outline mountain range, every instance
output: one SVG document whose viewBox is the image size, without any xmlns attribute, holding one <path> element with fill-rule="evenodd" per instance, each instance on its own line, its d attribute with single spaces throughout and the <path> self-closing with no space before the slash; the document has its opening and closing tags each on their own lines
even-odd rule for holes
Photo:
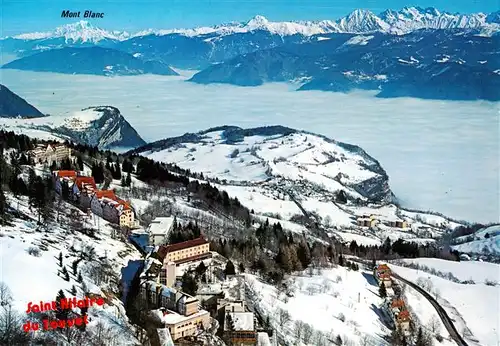
<svg viewBox="0 0 500 346">
<path fill-rule="evenodd" d="M 107 75 L 123 75 L 148 73 L 170 75 L 177 75 L 169 66 L 200 71 L 190 81 L 200 83 L 226 83 L 243 86 L 256 86 L 268 82 L 297 82 L 299 90 L 316 90 L 346 92 L 356 89 L 376 90 L 379 97 L 413 97 L 452 100 L 500 100 L 500 60 L 498 48 L 500 44 L 500 13 L 453 14 L 432 8 L 406 7 L 398 11 L 386 10 L 378 15 L 366 10 L 357 10 L 338 20 L 283 22 L 272 22 L 261 16 L 256 16 L 246 23 L 235 22 L 216 26 L 191 29 L 148 30 L 132 34 L 116 31 L 111 32 L 96 28 L 84 21 L 60 27 L 52 32 L 25 34 L 0 40 L 0 45 L 4 52 L 17 54 L 20 58 L 2 66 L 6 68 L 65 73 L 85 73 Z"/>
<path fill-rule="evenodd" d="M 178 75 L 167 65 L 158 61 L 145 61 L 124 52 L 108 48 L 95 46 L 81 48 L 67 47 L 39 52 L 8 63 L 1 67 L 5 69 L 14 69 L 74 74 L 115 75 L 135 75 L 147 73 L 165 75 Z"/>
<path fill-rule="evenodd" d="M 258 14 L 247 22 L 232 22 L 209 27 L 200 27 L 184 29 L 148 29 L 133 33 L 115 30 L 109 31 L 93 27 L 89 22 L 84 20 L 74 23 L 61 26 L 51 31 L 27 33 L 12 36 L 11 39 L 26 40 L 42 40 L 62 38 L 68 43 L 96 43 L 102 41 L 123 41 L 135 37 L 153 34 L 159 35 L 180 34 L 187 36 L 196 36 L 210 34 L 216 34 L 223 35 L 239 33 L 245 33 L 258 30 L 265 30 L 282 36 L 298 34 L 308 36 L 317 34 L 334 33 L 363 33 L 379 31 L 395 34 L 404 34 L 421 28 L 434 29 L 482 29 L 484 35 L 498 34 L 500 21 L 500 10 L 489 14 L 480 13 L 464 14 L 441 11 L 432 7 L 424 8 L 418 7 L 404 7 L 399 10 L 388 9 L 377 15 L 369 10 L 357 9 L 345 16 L 336 20 L 273 22 Z"/>
</svg>

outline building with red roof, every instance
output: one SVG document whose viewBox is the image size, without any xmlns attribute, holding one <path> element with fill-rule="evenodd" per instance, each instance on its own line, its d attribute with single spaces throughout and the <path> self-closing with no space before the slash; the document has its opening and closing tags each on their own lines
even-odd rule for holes
<svg viewBox="0 0 500 346">
<path fill-rule="evenodd" d="M 73 200 L 78 202 L 81 208 L 87 209 L 90 208 L 91 200 L 93 195 L 97 188 L 95 181 L 93 177 L 82 176 L 78 176 L 75 180 L 72 188 L 72 192 Z"/>
<path fill-rule="evenodd" d="M 91 201 L 91 208 L 93 213 L 102 217 L 108 221 L 119 225 L 123 227 L 133 228 L 137 226 L 137 222 L 135 219 L 134 213 L 129 203 L 117 197 L 113 190 L 96 190 Z"/>
</svg>

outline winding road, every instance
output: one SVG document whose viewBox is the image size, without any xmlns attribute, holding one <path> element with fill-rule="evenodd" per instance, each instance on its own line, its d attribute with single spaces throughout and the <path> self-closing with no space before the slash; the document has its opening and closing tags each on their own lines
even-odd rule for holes
<svg viewBox="0 0 500 346">
<path fill-rule="evenodd" d="M 424 296 L 433 306 L 437 312 L 444 325 L 448 331 L 452 339 L 460 346 L 469 346 L 465 341 L 460 334 L 456 329 L 451 319 L 446 312 L 432 296 L 427 292 L 412 282 L 407 280 L 396 274 L 392 271 L 392 276 L 396 279 L 410 286 L 416 290 Z"/>
</svg>

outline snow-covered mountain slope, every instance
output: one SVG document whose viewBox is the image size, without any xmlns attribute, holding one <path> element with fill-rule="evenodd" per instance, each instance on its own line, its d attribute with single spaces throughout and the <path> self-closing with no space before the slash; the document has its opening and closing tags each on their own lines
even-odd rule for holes
<svg viewBox="0 0 500 346">
<path fill-rule="evenodd" d="M 81 211 L 65 202 L 51 210 L 58 221 L 52 223 L 46 230 L 37 226 L 37 213 L 30 208 L 27 197 L 16 198 L 8 193 L 7 200 L 17 217 L 1 227 L 0 232 L 0 269 L 0 281 L 6 285 L 13 296 L 9 301 L 18 314 L 23 314 L 26 310 L 29 302 L 53 302 L 61 289 L 67 298 L 76 297 L 80 299 L 91 294 L 104 297 L 105 305 L 90 307 L 88 311 L 89 321 L 85 337 L 79 342 L 81 346 L 95 345 L 98 340 L 121 345 L 135 345 L 140 344 L 134 335 L 134 331 L 125 312 L 125 308 L 118 291 L 122 268 L 127 267 L 130 261 L 140 259 L 141 255 L 133 246 L 112 235 L 117 232 L 103 220 L 93 216 L 89 217 Z M 105 276 L 96 275 L 96 268 L 102 268 L 110 272 Z M 59 336 L 57 340 L 59 345 L 74 345 L 74 343 L 67 343 Z M 44 331 L 38 335 L 41 339 L 51 332 Z M 69 274 L 66 279 L 62 272 L 64 267 Z M 33 321 L 33 316 L 28 316 L 28 320 Z M 81 273 L 81 283 L 77 274 Z M 63 255 L 59 263 L 59 254 Z M 32 284 L 27 284 L 27 277 Z M 81 311 L 76 307 L 76 314 Z"/>
<path fill-rule="evenodd" d="M 0 84 L 0 118 L 31 118 L 42 117 L 45 115 L 37 109 L 22 98 L 10 90 L 4 85 Z"/>
<path fill-rule="evenodd" d="M 389 189 L 387 175 L 377 161 L 365 153 L 361 148 L 338 142 L 316 135 L 278 126 L 265 128 L 245 129 L 230 126 L 201 132 L 184 143 L 180 137 L 179 142 L 171 147 L 168 144 L 162 148 L 162 141 L 138 149 L 137 152 L 144 154 L 153 159 L 165 162 L 173 162 L 182 167 L 201 172 L 207 176 L 217 177 L 221 180 L 243 184 L 247 182 L 262 183 L 271 180 L 287 180 L 292 182 L 313 181 L 321 188 L 333 193 L 343 189 L 353 198 L 360 198 L 387 201 L 391 200 L 392 194 Z M 145 151 L 151 147 L 152 151 Z"/>
<path fill-rule="evenodd" d="M 493 225 L 479 230 L 473 234 L 469 236 L 464 236 L 454 239 L 454 244 L 453 248 L 458 251 L 466 253 L 474 254 L 493 255 L 500 256 L 500 225 Z"/>
<path fill-rule="evenodd" d="M 2 119 L 0 122 L 0 127 L 13 131 L 39 137 L 43 134 L 55 136 L 63 140 L 69 139 L 79 143 L 95 146 L 100 148 L 123 147 L 136 147 L 146 144 L 136 131 L 125 119 L 117 108 L 110 106 L 98 106 L 96 107 L 90 107 L 74 113 L 68 116 L 50 116 L 42 118 L 25 120 L 13 119 Z M 38 132 L 32 133 L 33 129 Z"/>
<path fill-rule="evenodd" d="M 87 42 L 92 43 L 96 43 L 105 40 L 123 40 L 129 38 L 130 34 L 124 31 L 109 31 L 93 26 L 90 22 L 83 20 L 77 22 L 63 25 L 58 27 L 51 31 L 43 32 L 26 33 L 13 36 L 13 38 L 24 40 L 38 40 L 45 39 L 64 38 L 66 43 L 83 43 Z"/>
<path fill-rule="evenodd" d="M 270 316 L 272 326 L 284 340 L 291 345 L 332 345 L 339 335 L 345 345 L 389 345 L 383 337 L 390 334 L 390 330 L 383 322 L 379 315 L 384 313 L 381 308 L 383 300 L 376 292 L 378 288 L 376 283 L 369 273 L 348 270 L 341 266 L 334 268 L 321 270 L 320 275 L 312 275 L 308 276 L 306 272 L 294 274 L 287 281 L 288 292 L 281 292 L 271 285 L 262 281 L 250 274 L 245 275 L 250 298 L 253 303 L 255 309 L 265 316 Z M 301 322 L 310 326 L 317 337 L 312 341 L 302 343 L 297 337 L 295 331 L 297 325 Z M 290 318 L 286 321 L 283 311 L 288 312 Z"/>
<path fill-rule="evenodd" d="M 281 223 L 284 229 L 294 232 L 308 232 L 307 226 L 311 220 L 324 230 L 318 236 L 323 238 L 334 237 L 345 242 L 355 240 L 358 244 L 379 245 L 388 237 L 394 240 L 402 238 L 421 243 L 433 242 L 446 231 L 460 225 L 444 217 L 422 212 L 412 212 L 404 210 L 389 202 L 393 199 L 386 173 L 377 161 L 357 146 L 342 143 L 314 134 L 278 126 L 243 130 L 232 126 L 225 126 L 193 133 L 148 144 L 131 152 L 165 163 L 173 163 L 192 172 L 199 172 L 220 190 L 224 190 L 254 212 L 255 217 L 265 221 Z M 371 230 L 356 224 L 358 216 L 372 214 L 380 222 Z M 406 220 L 411 226 L 398 229 L 386 224 L 392 220 Z"/>
</svg>

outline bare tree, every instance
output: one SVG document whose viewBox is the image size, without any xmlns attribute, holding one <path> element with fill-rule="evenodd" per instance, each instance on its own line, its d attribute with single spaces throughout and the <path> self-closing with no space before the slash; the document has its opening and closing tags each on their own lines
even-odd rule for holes
<svg viewBox="0 0 500 346">
<path fill-rule="evenodd" d="M 30 334 L 25 332 L 23 329 L 22 316 L 16 312 L 13 308 L 10 303 L 0 307 L 0 345 L 25 345 L 29 344 Z"/>
<path fill-rule="evenodd" d="M 10 304 L 12 300 L 12 296 L 11 292 L 9 288 L 4 282 L 0 282 L 0 305 L 3 306 L 10 305 Z"/>
<path fill-rule="evenodd" d="M 324 281 L 323 279 L 322 288 L 322 293 L 326 293 L 331 289 L 331 285 L 330 280 L 326 279 Z"/>
<path fill-rule="evenodd" d="M 324 332 L 318 330 L 317 332 L 316 330 L 315 340 L 315 344 L 318 346 L 326 346 L 327 344 L 327 338 Z"/>
<path fill-rule="evenodd" d="M 93 329 L 91 340 L 92 340 L 92 345 L 98 346 L 117 345 L 117 339 L 118 335 L 117 334 L 118 332 L 114 330 L 111 326 L 106 326 L 100 319 Z"/>
<path fill-rule="evenodd" d="M 278 309 L 277 315 L 278 319 L 278 322 L 280 325 L 282 327 L 288 323 L 291 319 L 290 313 L 286 310 L 282 309 Z"/>
<path fill-rule="evenodd" d="M 436 287 L 434 291 L 434 295 L 436 300 L 438 300 L 440 296 L 440 290 Z"/>
<path fill-rule="evenodd" d="M 428 327 L 430 331 L 434 334 L 436 334 L 440 329 L 440 322 L 437 316 L 435 315 L 433 315 L 429 322 Z"/>
<path fill-rule="evenodd" d="M 310 324 L 305 323 L 304 325 L 303 332 L 303 336 L 302 340 L 303 340 L 305 344 L 309 344 L 312 338 L 314 330 Z"/>
<path fill-rule="evenodd" d="M 295 336 L 297 340 L 298 341 L 300 341 L 302 339 L 303 331 L 304 331 L 305 323 L 301 320 L 296 320 L 294 326 Z"/>
</svg>

